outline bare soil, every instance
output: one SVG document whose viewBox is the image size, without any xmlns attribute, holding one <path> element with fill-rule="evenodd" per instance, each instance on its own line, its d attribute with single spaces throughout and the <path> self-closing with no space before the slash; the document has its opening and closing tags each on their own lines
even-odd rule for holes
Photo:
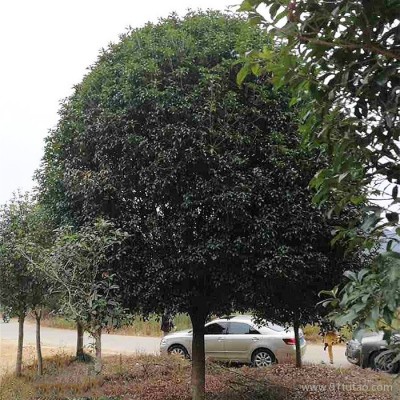
<svg viewBox="0 0 400 400">
<path fill-rule="evenodd" d="M 15 367 L 17 351 L 17 342 L 13 340 L 6 340 L 2 339 L 0 342 L 0 376 L 14 372 Z M 25 345 L 23 355 L 23 365 L 27 366 L 36 363 L 36 351 L 35 346 L 29 345 Z M 51 357 L 57 354 L 64 354 L 67 356 L 71 356 L 73 353 L 73 349 L 65 349 L 61 350 L 57 348 L 52 347 L 42 346 L 43 357 Z"/>
</svg>

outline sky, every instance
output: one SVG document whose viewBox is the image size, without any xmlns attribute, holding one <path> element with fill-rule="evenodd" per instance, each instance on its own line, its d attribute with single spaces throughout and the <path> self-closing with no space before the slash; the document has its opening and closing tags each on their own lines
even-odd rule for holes
<svg viewBox="0 0 400 400">
<path fill-rule="evenodd" d="M 32 178 L 35 170 L 39 167 L 44 148 L 44 139 L 57 122 L 60 101 L 71 94 L 73 85 L 79 83 L 87 72 L 87 67 L 94 63 L 100 50 L 112 42 L 118 41 L 119 34 L 126 32 L 127 26 L 140 27 L 149 21 L 156 22 L 158 18 L 168 16 L 173 10 L 182 15 L 188 9 L 212 9 L 225 10 L 230 6 L 239 4 L 241 0 L 154 0 L 150 1 L 126 0 L 18 0 L 9 1 L 2 0 L 0 4 L 0 27 L 1 49 L 0 74 L 0 204 L 6 203 L 18 189 L 22 191 L 31 190 L 34 184 Z"/>
</svg>

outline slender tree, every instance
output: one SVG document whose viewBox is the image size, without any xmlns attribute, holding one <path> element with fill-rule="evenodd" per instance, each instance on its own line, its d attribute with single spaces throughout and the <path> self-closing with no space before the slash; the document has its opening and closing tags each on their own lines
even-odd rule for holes
<svg viewBox="0 0 400 400">
<path fill-rule="evenodd" d="M 118 257 L 120 247 L 127 236 L 119 230 L 114 229 L 113 225 L 103 220 L 99 220 L 92 226 L 86 226 L 77 231 L 69 227 L 60 228 L 57 238 L 43 270 L 52 281 L 58 284 L 63 295 L 62 299 L 62 310 L 64 314 L 78 321 L 78 330 L 77 356 L 83 356 L 78 351 L 83 345 L 83 331 L 87 330 L 94 339 L 95 357 L 95 372 L 100 373 L 102 369 L 101 335 L 104 329 L 121 326 L 129 317 L 125 309 L 121 307 L 119 286 L 115 284 L 112 265 Z"/>
<path fill-rule="evenodd" d="M 36 344 L 38 363 L 38 374 L 42 375 L 43 367 L 40 340 L 40 329 L 41 309 L 46 304 L 49 294 L 49 283 L 43 274 L 33 267 L 32 259 L 38 264 L 48 243 L 49 233 L 47 222 L 40 208 L 31 198 L 29 194 L 17 194 L 1 209 L 0 218 L 0 272 L 2 280 L 2 288 L 0 292 L 0 303 L 11 310 L 12 314 L 18 317 L 19 326 L 16 371 L 16 375 L 20 376 L 22 372 L 23 330 L 25 318 L 28 311 L 33 310 L 37 326 Z"/>
</svg>

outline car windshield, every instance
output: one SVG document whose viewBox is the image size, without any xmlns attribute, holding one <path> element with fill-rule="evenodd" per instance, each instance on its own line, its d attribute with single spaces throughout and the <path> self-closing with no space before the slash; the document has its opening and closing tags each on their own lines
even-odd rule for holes
<svg viewBox="0 0 400 400">
<path fill-rule="evenodd" d="M 275 332 L 280 332 L 285 331 L 285 327 L 275 324 L 268 322 L 267 322 L 265 326 L 272 330 L 277 331 Z"/>
</svg>

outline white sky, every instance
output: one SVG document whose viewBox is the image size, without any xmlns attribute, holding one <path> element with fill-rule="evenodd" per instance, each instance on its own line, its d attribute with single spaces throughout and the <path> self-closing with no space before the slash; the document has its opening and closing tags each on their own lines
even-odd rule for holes
<svg viewBox="0 0 400 400">
<path fill-rule="evenodd" d="M 50 129 L 57 123 L 58 115 L 59 101 L 71 94 L 73 85 L 80 82 L 86 72 L 86 68 L 96 60 L 99 50 L 107 46 L 109 42 L 118 40 L 118 35 L 125 32 L 127 26 L 140 27 L 148 21 L 156 22 L 159 17 L 166 17 L 173 11 L 183 14 L 187 9 L 213 9 L 226 10 L 229 6 L 238 4 L 241 0 L 155 0 L 149 1 L 117 0 L 0 0 L 0 27 L 1 49 L 0 74 L 0 204 L 6 203 L 17 189 L 29 190 L 33 187 L 32 175 L 38 167 L 43 153 L 44 139 Z"/>
</svg>

